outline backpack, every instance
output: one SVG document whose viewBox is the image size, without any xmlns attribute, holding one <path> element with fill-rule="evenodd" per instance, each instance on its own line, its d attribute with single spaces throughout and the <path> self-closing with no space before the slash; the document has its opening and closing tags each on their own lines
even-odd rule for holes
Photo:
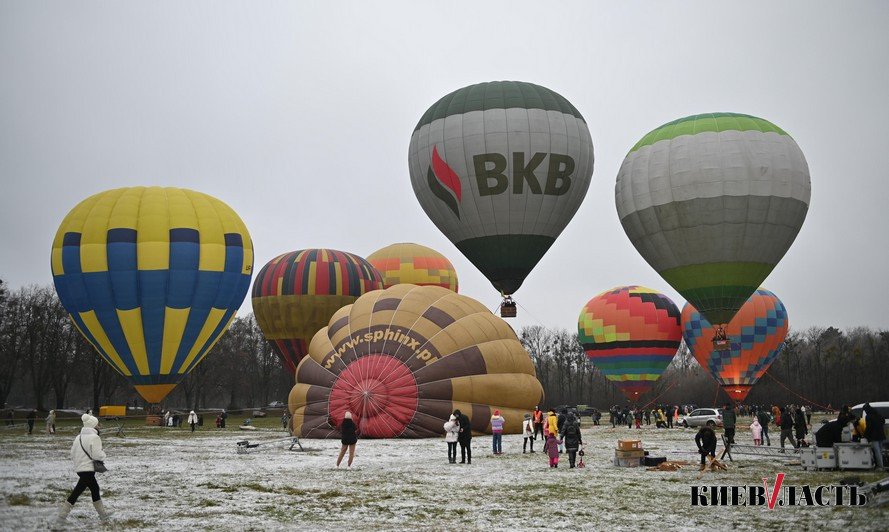
<svg viewBox="0 0 889 532">
<path fill-rule="evenodd" d="M 574 423 L 569 423 L 565 428 L 563 433 L 567 436 L 576 436 L 577 434 L 577 425 Z"/>
</svg>

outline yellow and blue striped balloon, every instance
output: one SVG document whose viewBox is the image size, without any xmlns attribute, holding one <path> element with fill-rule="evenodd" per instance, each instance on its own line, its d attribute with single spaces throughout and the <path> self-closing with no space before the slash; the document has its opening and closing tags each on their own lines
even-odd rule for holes
<svg viewBox="0 0 889 532">
<path fill-rule="evenodd" d="M 89 197 L 72 209 L 61 223 L 53 243 L 51 265 L 57 294 L 79 330 L 109 364 L 126 377 L 149 403 L 159 403 L 210 351 L 231 323 L 249 288 L 253 264 L 252 242 L 243 221 L 228 205 L 209 195 L 187 189 L 155 187 L 133 187 L 105 191 Z"/>
</svg>

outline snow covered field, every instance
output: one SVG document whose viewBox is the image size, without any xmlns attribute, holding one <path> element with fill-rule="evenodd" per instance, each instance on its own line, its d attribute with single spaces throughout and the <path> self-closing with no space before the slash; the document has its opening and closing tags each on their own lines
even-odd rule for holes
<svg viewBox="0 0 889 532">
<path fill-rule="evenodd" d="M 868 481 L 878 478 L 876 474 L 805 472 L 783 460 L 736 456 L 727 473 L 708 473 L 699 482 L 695 465 L 676 472 L 648 472 L 644 468 L 624 469 L 610 465 L 617 438 L 639 436 L 647 450 L 670 459 L 695 461 L 693 429 L 655 430 L 584 426 L 587 468 L 568 470 L 566 457 L 558 469 L 550 470 L 542 453 L 522 455 L 520 436 L 504 436 L 504 456 L 491 456 L 490 437 L 473 438 L 474 458 L 472 465 L 448 464 L 444 440 L 361 440 L 353 469 L 334 468 L 339 441 L 304 440 L 307 453 L 289 452 L 279 445 L 264 446 L 247 455 L 236 454 L 236 442 L 245 438 L 255 443 L 283 437 L 283 432 L 266 429 L 252 433 L 206 429 L 191 435 L 187 429 L 129 428 L 125 439 L 103 434 L 110 472 L 99 476 L 107 509 L 114 511 L 116 529 L 316 529 L 518 529 L 537 528 L 677 530 L 705 529 L 886 530 L 889 525 L 889 508 L 805 507 L 767 509 L 763 507 L 691 507 L 691 484 L 760 485 L 766 476 L 771 486 L 777 472 L 787 472 L 786 484 L 829 484 L 854 475 Z M 44 529 L 76 480 L 68 458 L 74 427 L 54 436 L 0 433 L 0 529 Z M 98 523 L 86 491 L 69 518 L 71 529 L 89 529 Z M 735 439 L 747 444 L 749 433 L 741 431 Z"/>
</svg>

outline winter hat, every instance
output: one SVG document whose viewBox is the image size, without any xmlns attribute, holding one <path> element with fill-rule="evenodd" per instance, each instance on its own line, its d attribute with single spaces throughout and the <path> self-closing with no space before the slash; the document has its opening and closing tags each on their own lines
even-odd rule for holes
<svg viewBox="0 0 889 532">
<path fill-rule="evenodd" d="M 350 411 L 346 411 L 344 415 L 344 419 L 352 419 L 352 415 Z"/>
<path fill-rule="evenodd" d="M 494 411 L 494 415 L 497 416 L 501 415 L 500 414 L 500 411 L 495 409 Z"/>
<path fill-rule="evenodd" d="M 451 416 L 450 414 L 449 421 L 456 421 L 456 417 L 452 414 Z"/>
<path fill-rule="evenodd" d="M 525 415 L 524 413 L 524 419 L 531 419 L 531 414 L 526 413 Z"/>
<path fill-rule="evenodd" d="M 92 416 L 88 414 L 83 414 L 81 418 L 83 423 L 84 427 L 89 428 L 96 428 L 99 422 L 97 418 Z"/>
</svg>

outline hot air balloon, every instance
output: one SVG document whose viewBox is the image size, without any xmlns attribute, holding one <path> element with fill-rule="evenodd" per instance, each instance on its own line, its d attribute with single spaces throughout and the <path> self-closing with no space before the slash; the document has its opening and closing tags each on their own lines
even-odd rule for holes
<svg viewBox="0 0 889 532">
<path fill-rule="evenodd" d="M 514 294 L 574 215 L 585 196 L 593 173 L 593 147 L 586 122 L 576 108 L 562 96 L 544 87 L 524 82 L 499 81 L 472 85 L 447 94 L 425 112 L 412 134 L 409 151 L 409 170 L 414 191 L 423 209 L 435 224 L 505 297 Z"/>
<path fill-rule="evenodd" d="M 353 302 L 364 293 L 382 288 L 382 278 L 380 273 L 364 259 L 351 253 L 328 249 L 306 249 L 283 254 L 271 260 L 259 271 L 252 292 L 252 301 L 255 317 L 266 338 L 283 361 L 288 374 L 294 375 L 296 366 L 305 354 L 312 336 L 327 323 L 331 316 L 340 308 Z"/>
<path fill-rule="evenodd" d="M 133 187 L 105 191 L 85 199 L 70 211 L 62 222 L 53 242 L 51 264 L 56 292 L 75 325 L 105 361 L 128 379 L 147 402 L 158 403 L 206 356 L 231 323 L 249 288 L 253 262 L 252 242 L 244 223 L 228 205 L 209 195 L 185 189 L 154 187 Z"/>
<path fill-rule="evenodd" d="M 733 113 L 717 113 L 691 116 L 668 123 L 647 134 L 630 150 L 619 171 L 615 192 L 618 213 L 623 227 L 633 244 L 648 263 L 675 289 L 717 327 L 717 336 L 786 253 L 801 228 L 808 209 L 811 189 L 807 163 L 798 145 L 784 130 L 761 118 Z"/>
<path fill-rule="evenodd" d="M 350 305 L 338 310 L 312 340 L 308 354 L 297 367 L 296 384 L 289 395 L 289 407 L 293 417 L 293 435 L 305 437 L 338 438 L 337 426 L 346 410 L 351 411 L 362 435 L 374 438 L 440 436 L 443 424 L 456 408 L 471 417 L 473 432 L 490 432 L 490 418 L 494 409 L 499 409 L 506 420 L 505 432 L 520 433 L 523 415 L 543 400 L 543 389 L 537 379 L 532 361 L 510 327 L 475 300 L 440 287 L 399 284 L 385 290 L 367 293 Z"/>
<path fill-rule="evenodd" d="M 367 259 L 381 274 L 383 278 L 383 287 L 387 288 L 397 284 L 414 284 L 420 286 L 440 286 L 455 292 L 459 291 L 456 271 L 448 259 L 433 249 L 413 243 L 398 243 L 383 248 L 372 253 Z"/>
<path fill-rule="evenodd" d="M 682 310 L 682 327 L 684 340 L 699 364 L 710 372 L 734 401 L 744 400 L 752 387 L 766 371 L 782 350 L 789 325 L 787 312 L 782 302 L 770 291 L 760 287 L 747 301 L 726 327 L 726 333 L 731 347 L 729 351 L 721 351 L 714 348 L 711 343 L 710 332 L 711 324 L 688 302 Z"/>
<path fill-rule="evenodd" d="M 579 341 L 585 350 L 589 360 L 631 400 L 637 399 L 651 388 L 673 359 L 681 342 L 680 314 L 676 305 L 665 295 L 646 287 L 632 285 L 615 288 L 602 293 L 591 299 L 582 309 L 578 322 Z"/>
</svg>

